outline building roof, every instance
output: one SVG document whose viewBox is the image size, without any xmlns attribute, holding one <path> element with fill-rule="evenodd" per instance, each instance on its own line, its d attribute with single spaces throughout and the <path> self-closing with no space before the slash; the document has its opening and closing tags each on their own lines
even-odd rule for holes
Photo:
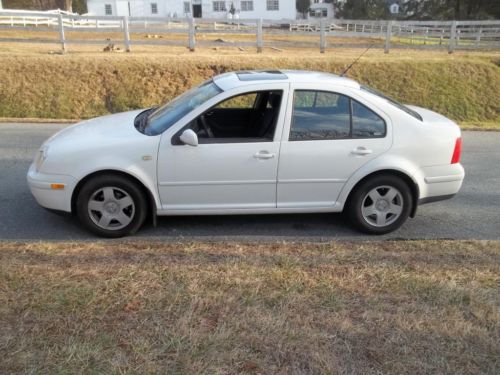
<svg viewBox="0 0 500 375">
<path fill-rule="evenodd" d="M 349 78 L 343 77 L 333 74 L 322 72 L 309 71 L 291 70 L 249 70 L 247 71 L 239 71 L 222 74 L 214 77 L 214 81 L 222 90 L 227 90 L 245 85 L 253 84 L 274 82 L 293 83 L 330 83 L 334 85 L 346 86 L 355 88 L 359 88 L 360 84 Z"/>
</svg>

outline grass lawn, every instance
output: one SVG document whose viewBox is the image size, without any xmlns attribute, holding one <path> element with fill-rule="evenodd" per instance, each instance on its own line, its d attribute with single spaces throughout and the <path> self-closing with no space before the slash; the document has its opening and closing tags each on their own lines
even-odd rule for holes
<svg viewBox="0 0 500 375">
<path fill-rule="evenodd" d="M 318 48 L 300 48 L 284 47 L 280 50 L 265 48 L 263 54 L 257 54 L 254 47 L 246 47 L 243 51 L 233 46 L 201 47 L 192 52 L 181 46 L 133 46 L 132 53 L 103 53 L 101 45 L 81 45 L 69 44 L 67 55 L 59 55 L 60 47 L 56 44 L 0 43 L 0 80 L 2 87 L 0 94 L 0 118 L 83 119 L 165 103 L 194 85 L 223 72 L 246 69 L 299 69 L 341 73 L 364 50 L 357 48 L 338 48 L 344 41 L 331 38 L 326 53 L 321 54 Z M 349 76 L 364 84 L 369 85 L 405 103 L 418 105 L 439 112 L 463 125 L 463 129 L 498 129 L 500 122 L 500 110 L 498 100 L 500 93 L 500 51 L 470 52 L 458 51 L 451 55 L 445 50 L 393 50 L 387 55 L 380 49 L 371 49 L 349 72 Z M 0 37 L 43 37 L 48 33 L 24 32 L 17 30 L 0 30 Z M 212 41 L 220 37 L 230 40 L 253 37 L 202 33 L 196 36 L 200 42 Z M 84 37 L 105 39 L 105 34 L 81 33 Z M 269 36 L 269 41 L 287 38 L 284 36 Z M 134 38 L 146 38 L 147 35 L 138 34 Z"/>
<path fill-rule="evenodd" d="M 500 363 L 500 241 L 419 241 L 246 244 L 225 243 L 168 244 L 112 241 L 95 243 L 0 243 L 0 373 L 184 373 L 189 374 L 354 373 L 363 374 L 470 373 L 497 374 Z"/>
</svg>

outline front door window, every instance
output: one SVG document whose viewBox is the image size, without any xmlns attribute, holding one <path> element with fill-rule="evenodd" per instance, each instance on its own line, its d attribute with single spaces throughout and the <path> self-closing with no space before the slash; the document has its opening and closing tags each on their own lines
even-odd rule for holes
<svg viewBox="0 0 500 375">
<path fill-rule="evenodd" d="M 282 98 L 282 91 L 277 90 L 275 91 L 262 91 L 247 93 L 235 96 L 225 100 L 210 109 L 192 121 L 188 126 L 197 134 L 200 144 L 221 143 L 271 142 L 273 140 Z M 174 144 L 181 144 L 174 139 Z M 183 133 L 184 128 L 178 134 Z"/>
</svg>

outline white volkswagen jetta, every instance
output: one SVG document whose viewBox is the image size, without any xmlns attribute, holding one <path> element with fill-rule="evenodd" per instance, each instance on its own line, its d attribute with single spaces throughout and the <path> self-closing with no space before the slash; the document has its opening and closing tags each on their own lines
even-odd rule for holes
<svg viewBox="0 0 500 375">
<path fill-rule="evenodd" d="M 400 104 L 350 79 L 324 73 L 296 71 L 241 71 L 216 76 L 160 107 L 111 115 L 85 121 L 62 130 L 43 144 L 28 172 L 29 186 L 38 203 L 44 207 L 74 213 L 88 229 L 101 236 L 120 237 L 137 231 L 149 215 L 249 214 L 317 212 L 346 212 L 354 224 L 362 231 L 375 234 L 387 233 L 400 227 L 408 217 L 415 215 L 418 204 L 450 198 L 460 189 L 465 173 L 460 163 L 461 139 L 459 127 L 452 121 L 430 110 Z"/>
</svg>

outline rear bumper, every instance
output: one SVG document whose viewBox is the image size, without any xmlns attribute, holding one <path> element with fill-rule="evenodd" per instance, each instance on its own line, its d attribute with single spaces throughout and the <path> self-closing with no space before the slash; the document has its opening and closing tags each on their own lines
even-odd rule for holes
<svg viewBox="0 0 500 375">
<path fill-rule="evenodd" d="M 67 212 L 71 212 L 71 200 L 72 194 L 77 182 L 74 177 L 66 175 L 53 175 L 37 172 L 34 164 L 32 164 L 29 169 L 27 178 L 30 189 L 37 202 L 43 207 L 52 210 Z M 52 189 L 51 184 L 64 184 L 64 189 Z"/>
<path fill-rule="evenodd" d="M 435 196 L 432 197 L 422 198 L 418 200 L 418 205 L 422 205 L 423 204 L 436 202 L 445 200 L 453 198 L 456 194 L 451 194 L 447 195 Z"/>
<path fill-rule="evenodd" d="M 435 166 L 422 168 L 423 180 L 420 186 L 420 193 L 419 202 L 427 203 L 450 198 L 460 190 L 465 175 L 464 170 L 460 163 L 441 166 Z"/>
</svg>

